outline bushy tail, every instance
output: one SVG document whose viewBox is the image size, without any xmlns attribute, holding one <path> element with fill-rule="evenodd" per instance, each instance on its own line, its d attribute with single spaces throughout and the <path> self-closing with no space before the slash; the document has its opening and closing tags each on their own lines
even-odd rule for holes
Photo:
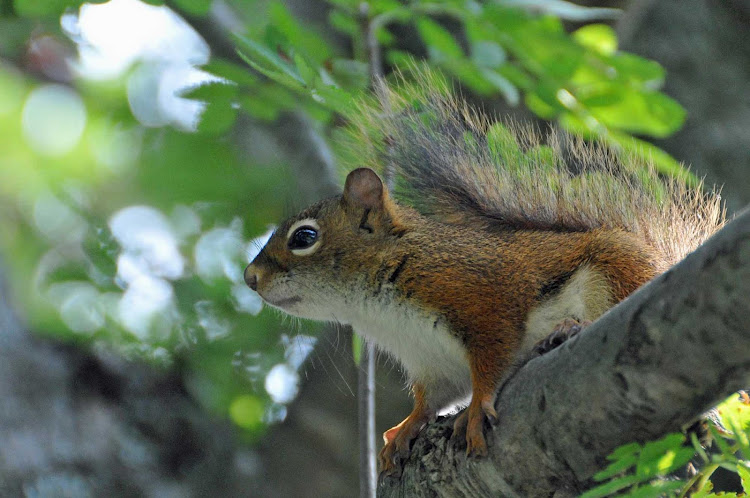
<svg viewBox="0 0 750 498">
<path fill-rule="evenodd" d="M 448 223 L 473 225 L 480 229 L 538 229 L 558 231 L 585 231 L 602 227 L 623 229 L 638 235 L 661 254 L 667 264 L 673 264 L 693 250 L 724 224 L 724 212 L 718 191 L 704 191 L 702 183 L 690 187 L 680 180 L 660 178 L 653 167 L 601 144 L 592 144 L 555 130 L 543 135 L 531 127 L 492 121 L 454 96 L 443 79 L 433 74 L 420 73 L 417 83 L 382 90 L 380 101 L 362 104 L 360 117 L 354 123 L 350 166 L 368 166 L 383 172 L 387 166 L 395 170 L 395 195 L 424 214 Z"/>
</svg>

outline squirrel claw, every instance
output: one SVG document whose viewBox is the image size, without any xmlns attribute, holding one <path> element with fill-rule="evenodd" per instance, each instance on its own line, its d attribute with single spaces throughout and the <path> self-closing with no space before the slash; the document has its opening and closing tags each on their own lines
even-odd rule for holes
<svg viewBox="0 0 750 498">
<path fill-rule="evenodd" d="M 396 445 L 392 440 L 384 445 L 378 456 L 378 466 L 380 470 L 380 476 L 399 478 L 400 477 L 403 459 L 397 450 Z"/>
<path fill-rule="evenodd" d="M 467 457 L 482 457 L 488 455 L 487 444 L 484 435 L 484 421 L 487 420 L 491 425 L 495 425 L 499 422 L 499 418 L 491 400 L 487 399 L 476 405 L 471 405 L 460 414 L 455 420 L 451 440 L 455 443 L 463 439 L 466 441 L 466 453 Z"/>
<path fill-rule="evenodd" d="M 487 448 L 487 444 L 484 435 L 480 432 L 474 435 L 469 440 L 469 436 L 467 433 L 467 443 L 466 456 L 469 458 L 479 458 L 487 456 L 488 452 Z"/>
<path fill-rule="evenodd" d="M 456 443 L 462 440 L 465 440 L 466 429 L 468 420 L 468 410 L 463 410 L 457 417 L 454 423 L 453 428 L 453 432 L 450 438 L 452 442 Z"/>
<path fill-rule="evenodd" d="M 555 349 L 571 338 L 577 335 L 586 327 L 591 325 L 591 321 L 585 320 L 580 322 L 576 320 L 568 318 L 556 326 L 548 336 L 536 343 L 532 351 L 540 356 Z"/>
<path fill-rule="evenodd" d="M 429 414 L 420 412 L 416 416 L 412 414 L 399 424 L 390 429 L 383 434 L 385 444 L 379 454 L 378 458 L 380 471 L 381 475 L 396 477 L 401 475 L 402 468 L 410 453 L 411 442 L 416 438 L 420 431 L 422 426 L 429 418 Z"/>
</svg>

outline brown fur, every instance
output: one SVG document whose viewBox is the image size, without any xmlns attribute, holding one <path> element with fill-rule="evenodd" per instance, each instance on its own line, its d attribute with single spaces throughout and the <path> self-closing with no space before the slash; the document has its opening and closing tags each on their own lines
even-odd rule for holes
<svg viewBox="0 0 750 498">
<path fill-rule="evenodd" d="M 660 255 L 637 237 L 620 229 L 599 228 L 586 232 L 560 232 L 548 230 L 478 230 L 474 227 L 431 220 L 411 209 L 394 203 L 381 188 L 379 202 L 372 202 L 372 185 L 365 185 L 368 195 L 354 195 L 359 184 L 353 184 L 343 196 L 323 201 L 285 222 L 249 268 L 258 276 L 258 291 L 264 296 L 264 285 L 273 285 L 275 277 L 292 275 L 319 287 L 319 292 L 326 292 L 325 286 L 343 282 L 368 291 L 374 300 L 386 285 L 396 301 L 443 318 L 464 346 L 471 370 L 473 398 L 466 415 L 459 420 L 457 431 L 465 424 L 469 452 L 482 455 L 487 451 L 481 426 L 484 416 L 494 416 L 492 404 L 498 383 L 513 361 L 523 342 L 525 321 L 530 312 L 546 298 L 540 292 L 544 285 L 585 265 L 599 272 L 608 281 L 614 301 L 619 301 L 655 275 L 661 265 Z M 395 451 L 403 453 L 421 425 L 441 407 L 429 405 L 427 388 L 414 378 L 417 397 L 414 412 L 393 431 L 380 460 L 387 466 Z M 301 258 L 295 257 L 286 247 L 286 233 L 293 224 L 308 217 L 317 220 L 323 241 L 319 251 Z M 362 169 L 352 175 L 362 176 Z M 372 172 L 368 182 L 377 177 Z M 405 429 L 400 438 L 395 434 Z"/>
</svg>

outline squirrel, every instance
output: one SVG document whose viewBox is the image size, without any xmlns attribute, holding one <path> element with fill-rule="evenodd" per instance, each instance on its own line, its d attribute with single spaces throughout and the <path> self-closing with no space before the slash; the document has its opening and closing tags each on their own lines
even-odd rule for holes
<svg viewBox="0 0 750 498">
<path fill-rule="evenodd" d="M 661 178 L 652 167 L 606 146 L 556 132 L 543 136 L 529 127 L 493 121 L 455 97 L 442 79 L 423 76 L 417 84 L 383 89 L 380 103 L 365 103 L 350 130 L 353 155 L 359 166 L 347 175 L 342 194 L 319 202 L 281 223 L 245 272 L 245 282 L 271 306 L 298 317 L 346 324 L 403 364 L 414 398 L 414 409 L 403 421 L 383 434 L 385 445 L 379 455 L 380 470 L 392 474 L 409 453 L 411 441 L 439 411 L 470 399 L 468 406 L 456 419 L 453 434 L 465 435 L 468 456 L 486 456 L 485 421 L 496 422 L 495 397 L 499 386 L 519 362 L 560 324 L 574 332 L 581 327 L 570 324 L 590 322 L 689 253 L 723 225 L 725 217 L 718 192 L 703 192 L 702 183 L 687 186 L 678 180 Z M 391 165 L 396 182 L 392 195 L 378 174 Z"/>
</svg>

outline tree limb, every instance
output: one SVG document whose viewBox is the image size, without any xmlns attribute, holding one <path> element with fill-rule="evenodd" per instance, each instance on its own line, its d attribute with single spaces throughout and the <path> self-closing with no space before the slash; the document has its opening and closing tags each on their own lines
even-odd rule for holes
<svg viewBox="0 0 750 498">
<path fill-rule="evenodd" d="M 489 433 L 490 456 L 468 462 L 463 449 L 449 441 L 454 417 L 446 417 L 428 426 L 416 441 L 400 479 L 381 479 L 378 492 L 380 497 L 401 496 L 570 496 L 590 487 L 593 474 L 605 466 L 605 457 L 623 443 L 652 440 L 681 429 L 717 403 L 748 384 L 750 376 L 750 210 L 744 212 L 682 262 L 635 293 L 580 334 L 553 351 L 526 364 L 502 388 L 496 404 L 500 422 Z"/>
</svg>

